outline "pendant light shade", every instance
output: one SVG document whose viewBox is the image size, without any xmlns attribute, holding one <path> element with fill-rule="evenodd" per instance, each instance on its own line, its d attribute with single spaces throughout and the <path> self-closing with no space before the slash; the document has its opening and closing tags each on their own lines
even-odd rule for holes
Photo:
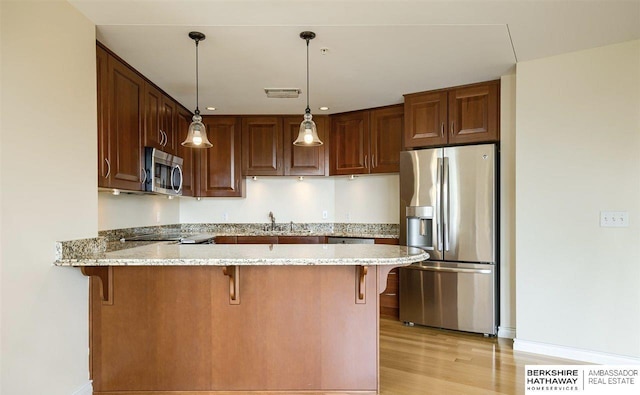
<svg viewBox="0 0 640 395">
<path fill-rule="evenodd" d="M 318 138 L 316 123 L 312 120 L 312 116 L 309 105 L 309 41 L 316 36 L 314 32 L 308 31 L 300 32 L 300 37 L 306 41 L 307 53 L 307 88 L 306 92 L 307 96 L 307 105 L 303 120 L 300 126 L 298 138 L 293 143 L 294 145 L 301 146 L 316 146 L 323 145 L 323 142 Z"/>
<path fill-rule="evenodd" d="M 186 147 L 195 148 L 209 148 L 214 145 L 208 140 L 205 126 L 202 122 L 202 117 L 200 116 L 199 105 L 198 53 L 198 43 L 207 37 L 202 33 L 198 32 L 190 32 L 189 37 L 195 41 L 196 47 L 196 108 L 193 115 L 192 122 L 189 126 L 188 133 L 186 138 L 182 145 Z"/>
</svg>

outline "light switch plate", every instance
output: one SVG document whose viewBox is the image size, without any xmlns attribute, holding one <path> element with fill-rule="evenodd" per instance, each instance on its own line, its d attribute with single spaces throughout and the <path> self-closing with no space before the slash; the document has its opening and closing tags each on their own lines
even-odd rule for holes
<svg viewBox="0 0 640 395">
<path fill-rule="evenodd" d="M 600 211 L 600 227 L 629 227 L 629 215 L 627 211 Z"/>
</svg>

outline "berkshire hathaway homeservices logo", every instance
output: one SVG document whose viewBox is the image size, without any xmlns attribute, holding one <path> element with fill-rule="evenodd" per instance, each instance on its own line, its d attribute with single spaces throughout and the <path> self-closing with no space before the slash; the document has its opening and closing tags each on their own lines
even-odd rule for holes
<svg viewBox="0 0 640 395">
<path fill-rule="evenodd" d="M 578 393 L 582 395 L 636 395 L 640 393 L 640 366 L 616 365 L 525 365 L 525 395 L 542 394 L 555 394 Z"/>
</svg>

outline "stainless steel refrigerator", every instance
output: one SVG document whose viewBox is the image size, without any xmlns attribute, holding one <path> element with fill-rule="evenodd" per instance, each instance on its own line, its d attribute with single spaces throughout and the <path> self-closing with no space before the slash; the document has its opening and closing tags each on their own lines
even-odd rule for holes
<svg viewBox="0 0 640 395">
<path fill-rule="evenodd" d="M 497 147 L 493 144 L 428 149 L 400 152 L 400 244 L 426 249 L 430 256 L 429 260 L 414 264 L 400 269 L 400 320 L 409 323 L 493 335 L 497 333 L 498 308 L 497 231 Z"/>
</svg>

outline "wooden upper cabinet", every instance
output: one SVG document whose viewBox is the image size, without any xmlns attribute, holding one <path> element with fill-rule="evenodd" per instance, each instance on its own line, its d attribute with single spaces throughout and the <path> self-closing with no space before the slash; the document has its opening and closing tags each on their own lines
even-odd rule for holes
<svg viewBox="0 0 640 395">
<path fill-rule="evenodd" d="M 445 131 L 447 123 L 447 110 L 448 96 L 446 91 L 444 92 L 429 92 L 409 95 L 405 95 L 404 112 L 405 121 L 404 138 L 404 143 L 405 147 L 416 147 L 447 144 L 447 135 Z"/>
<path fill-rule="evenodd" d="M 499 81 L 491 81 L 481 83 L 435 91 L 405 95 L 405 118 L 404 147 L 409 148 L 487 142 L 494 142 L 499 140 Z"/>
<path fill-rule="evenodd" d="M 143 190 L 142 180 L 144 176 L 141 132 L 144 112 L 144 81 L 137 73 L 110 55 L 108 61 L 108 85 L 107 90 L 109 115 L 108 120 L 110 174 L 109 187 L 118 188 L 129 190 Z"/>
<path fill-rule="evenodd" d="M 200 162 L 199 167 L 199 184 L 195 196 L 210 197 L 242 197 L 245 189 L 245 181 L 242 177 L 241 170 L 241 124 L 238 117 L 228 116 L 204 116 L 203 120 L 207 133 L 207 137 L 214 147 L 203 149 L 197 149 Z"/>
<path fill-rule="evenodd" d="M 384 173 L 399 172 L 399 160 L 401 148 L 402 135 L 404 128 L 404 110 L 403 105 L 398 105 L 371 110 L 370 115 L 370 148 L 371 162 L 370 173 Z"/>
<path fill-rule="evenodd" d="M 108 127 L 107 123 L 108 119 L 108 99 L 107 95 L 108 77 L 108 53 L 101 47 L 97 45 L 96 52 L 97 58 L 96 62 L 97 72 L 97 112 L 98 118 L 97 122 L 98 138 L 98 187 L 109 187 L 110 165 L 109 152 Z"/>
<path fill-rule="evenodd" d="M 284 175 L 283 156 L 283 135 L 282 118 L 275 116 L 248 116 L 242 118 L 242 175 L 249 176 L 259 175 L 270 176 Z"/>
<path fill-rule="evenodd" d="M 284 175 L 299 176 L 321 176 L 326 175 L 326 164 L 328 153 L 328 144 L 326 131 L 328 122 L 328 116 L 314 116 L 313 119 L 316 124 L 319 138 L 324 144 L 320 146 L 307 147 L 303 146 L 294 146 L 293 143 L 298 137 L 300 125 L 302 121 L 302 116 L 283 117 L 284 140 L 283 144 L 284 162 Z"/>
<path fill-rule="evenodd" d="M 185 140 L 187 135 L 189 126 L 192 118 L 192 114 L 182 107 L 178 105 L 176 109 L 176 129 L 175 133 L 176 137 L 176 149 L 177 155 L 183 159 L 183 185 L 182 190 L 183 196 L 196 196 L 197 184 L 198 159 L 197 155 L 200 150 L 182 146 L 181 142 Z"/>
<path fill-rule="evenodd" d="M 404 119 L 404 109 L 402 105 L 397 105 L 335 115 L 331 117 L 330 148 L 330 175 L 343 175 L 398 172 Z"/>
<path fill-rule="evenodd" d="M 149 83 L 144 83 L 144 120 L 143 145 L 146 147 L 152 147 L 163 151 L 164 136 L 161 129 L 162 96 L 162 92 Z"/>
<path fill-rule="evenodd" d="M 144 112 L 143 145 L 146 147 L 152 147 L 173 154 L 177 153 L 177 148 L 175 132 L 176 114 L 176 105 L 174 101 L 163 93 L 152 84 L 145 82 L 144 97 Z"/>
<path fill-rule="evenodd" d="M 449 144 L 458 144 L 474 142 L 489 142 L 498 141 L 499 123 L 499 83 L 496 81 L 476 86 L 463 87 L 449 90 L 449 125 L 450 133 Z"/>
<path fill-rule="evenodd" d="M 339 114 L 331 117 L 330 146 L 330 175 L 339 175 L 364 174 L 369 173 L 369 162 L 370 158 L 369 151 L 369 110 Z"/>
<path fill-rule="evenodd" d="M 177 154 L 178 150 L 178 146 L 183 140 L 177 142 L 177 132 L 176 128 L 177 118 L 177 105 L 171 98 L 164 94 L 163 93 L 161 103 L 160 124 L 160 128 L 164 133 L 164 141 L 162 145 L 163 146 L 162 150 L 171 154 Z"/>
</svg>

